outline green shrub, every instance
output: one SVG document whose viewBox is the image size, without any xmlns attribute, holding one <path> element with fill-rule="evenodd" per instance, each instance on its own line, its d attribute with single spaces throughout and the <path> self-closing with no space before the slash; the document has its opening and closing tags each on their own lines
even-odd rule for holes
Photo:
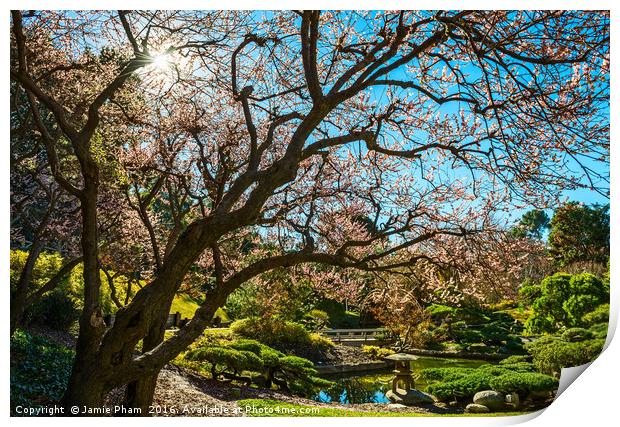
<svg viewBox="0 0 620 427">
<path fill-rule="evenodd" d="M 262 359 L 265 367 L 277 368 L 279 366 L 280 358 L 284 356 L 283 353 L 269 347 L 261 344 L 260 356 Z"/>
<path fill-rule="evenodd" d="M 79 317 L 78 303 L 66 290 L 68 279 L 64 278 L 54 292 L 49 292 L 26 309 L 24 314 L 23 325 L 34 324 L 47 326 L 56 330 L 68 331 L 71 326 Z M 60 269 L 63 264 L 63 258 L 60 254 L 52 252 L 42 252 L 36 260 L 34 268 L 29 293 L 39 288 L 49 281 Z M 28 252 L 20 250 L 10 250 L 10 276 L 11 292 L 13 292 L 28 257 Z"/>
<path fill-rule="evenodd" d="M 309 334 L 310 342 L 311 346 L 318 349 L 324 350 L 330 348 L 334 346 L 334 343 L 329 339 L 317 333 L 311 333 Z"/>
<path fill-rule="evenodd" d="M 41 337 L 32 335 L 26 332 L 17 330 L 11 338 L 10 343 L 11 358 L 10 369 L 10 396 L 12 409 L 19 405 L 27 407 L 35 407 L 55 404 L 59 403 L 66 388 L 71 372 L 74 355 L 74 351 L 52 343 Z"/>
<path fill-rule="evenodd" d="M 260 288 L 259 284 L 252 282 L 247 282 L 231 293 L 227 299 L 225 307 L 226 313 L 234 320 L 241 319 L 261 312 L 262 307 L 257 298 Z"/>
<path fill-rule="evenodd" d="M 395 353 L 395 351 L 388 348 L 383 348 L 378 346 L 374 346 L 362 345 L 361 349 L 366 353 L 373 359 L 381 360 L 390 355 Z"/>
<path fill-rule="evenodd" d="M 483 335 L 480 331 L 471 329 L 464 329 L 453 332 L 453 335 L 459 343 L 466 344 L 470 344 L 468 345 L 482 343 L 484 339 Z"/>
<path fill-rule="evenodd" d="M 564 331 L 561 336 L 564 341 L 570 342 L 574 342 L 583 341 L 587 339 L 591 339 L 595 336 L 592 332 L 586 329 L 577 327 L 575 328 L 570 328 Z"/>
<path fill-rule="evenodd" d="M 430 325 L 427 334 L 431 336 L 428 340 L 431 346 L 440 347 L 441 342 L 451 342 L 461 349 L 466 351 L 488 353 L 494 352 L 503 353 L 524 353 L 519 335 L 523 329 L 523 325 L 506 312 L 498 311 L 492 311 L 488 308 L 470 307 L 453 307 L 437 304 L 432 304 L 425 309 L 436 326 Z"/>
<path fill-rule="evenodd" d="M 256 354 L 260 354 L 262 346 L 262 344 L 256 340 L 244 339 L 240 339 L 231 343 L 229 346 L 230 347 L 237 350 L 248 351 L 252 352 Z"/>
<path fill-rule="evenodd" d="M 532 302 L 532 313 L 526 322 L 526 329 L 531 333 L 554 332 L 564 327 L 579 327 L 589 325 L 588 321 L 584 319 L 585 315 L 590 313 L 599 306 L 606 303 L 609 297 L 609 289 L 600 279 L 590 273 L 584 273 L 572 275 L 565 273 L 557 273 L 544 279 L 540 284 L 541 295 Z"/>
<path fill-rule="evenodd" d="M 254 339 L 282 351 L 291 351 L 301 356 L 305 356 L 310 357 L 333 346 L 332 341 L 316 333 L 309 332 L 304 326 L 298 323 L 271 318 L 249 318 L 236 321 L 230 326 L 234 333 L 247 338 Z"/>
<path fill-rule="evenodd" d="M 186 359 L 193 361 L 208 362 L 211 366 L 211 371 L 215 379 L 222 373 L 232 371 L 232 373 L 238 374 L 246 370 L 260 371 L 263 366 L 262 360 L 254 353 L 250 351 L 237 350 L 233 348 L 225 347 L 205 347 L 189 351 L 185 356 Z"/>
<path fill-rule="evenodd" d="M 532 314 L 527 319 L 524 324 L 527 333 L 534 334 L 541 333 L 544 331 L 552 331 L 556 330 L 557 326 L 553 321 L 546 317 L 541 316 Z"/>
<path fill-rule="evenodd" d="M 509 372 L 493 378 L 489 381 L 490 389 L 497 391 L 507 393 L 527 394 L 531 392 L 535 392 L 552 391 L 556 390 L 559 384 L 557 379 L 550 376 L 538 373 L 528 372 Z"/>
<path fill-rule="evenodd" d="M 282 369 L 289 372 L 294 373 L 303 373 L 316 374 L 316 371 L 312 362 L 306 359 L 295 356 L 282 356 L 279 362 Z"/>
<path fill-rule="evenodd" d="M 532 372 L 534 367 L 531 363 L 522 361 L 514 361 L 509 364 L 489 365 L 483 365 L 475 369 L 471 368 L 432 368 L 422 370 L 420 374 L 423 379 L 433 382 L 427 387 L 427 391 L 435 396 L 440 400 L 450 400 L 454 399 L 469 400 L 479 391 L 491 389 L 502 392 L 509 392 L 526 393 L 534 391 L 551 391 L 557 389 L 558 381 L 549 376 Z"/>
<path fill-rule="evenodd" d="M 255 340 L 246 339 L 232 340 L 220 337 L 214 340 L 209 337 L 205 337 L 196 344 L 181 358 L 174 362 L 199 372 L 210 371 L 212 376 L 216 379 L 221 375 L 231 374 L 238 379 L 251 380 L 261 386 L 269 388 L 274 384 L 282 389 L 306 396 L 310 396 L 317 392 L 319 388 L 333 383 L 316 377 L 316 371 L 312 362 L 304 358 L 290 355 L 286 355 L 281 352 Z M 241 373 L 250 375 L 242 378 Z"/>
<path fill-rule="evenodd" d="M 526 345 L 527 350 L 532 354 L 534 365 L 538 371 L 556 376 L 560 374 L 562 368 L 577 366 L 587 363 L 595 359 L 601 353 L 605 339 L 594 339 L 576 342 L 568 342 L 556 337 L 549 337 L 548 339 L 535 341 Z"/>
<path fill-rule="evenodd" d="M 462 378 L 466 376 L 474 370 L 474 368 L 427 368 L 420 371 L 420 377 L 428 381 L 451 381 Z"/>
<path fill-rule="evenodd" d="M 518 363 L 525 362 L 527 363 L 531 361 L 531 356 L 527 355 L 513 355 L 504 359 L 499 362 L 499 365 L 509 365 Z"/>
<path fill-rule="evenodd" d="M 275 342 L 282 342 L 300 344 L 309 344 L 310 340 L 308 331 L 301 324 L 293 322 L 270 318 L 264 318 L 250 317 L 233 322 L 230 329 L 236 334 L 261 341 L 269 345 Z"/>
<path fill-rule="evenodd" d="M 435 320 L 443 319 L 449 315 L 455 313 L 455 308 L 449 306 L 438 304 L 432 304 L 426 308 L 427 313 Z"/>
<path fill-rule="evenodd" d="M 32 283 L 35 288 L 39 288 L 58 272 L 63 264 L 63 258 L 59 253 L 51 252 L 42 252 L 37 259 L 33 270 Z M 25 264 L 28 257 L 28 252 L 21 250 L 10 250 L 10 281 L 12 289 L 16 285 L 18 281 Z"/>
<path fill-rule="evenodd" d="M 609 319 L 609 312 L 610 308 L 609 304 L 602 304 L 594 310 L 590 312 L 585 314 L 582 318 L 582 323 L 586 326 L 590 326 L 603 323 L 608 323 Z"/>
<path fill-rule="evenodd" d="M 490 388 L 490 381 L 493 377 L 493 374 L 484 370 L 474 369 L 466 375 L 452 380 L 431 384 L 427 387 L 427 391 L 441 400 L 464 399 L 471 399 L 475 393 L 482 390 L 486 390 Z"/>
<path fill-rule="evenodd" d="M 584 315 L 592 311 L 592 309 L 601 304 L 601 297 L 597 295 L 582 294 L 578 295 L 572 295 L 568 300 L 563 303 L 563 307 L 567 314 L 569 322 L 567 325 L 583 325 L 582 319 Z"/>
<path fill-rule="evenodd" d="M 532 305 L 535 300 L 541 296 L 541 286 L 528 281 L 525 281 L 520 287 L 518 291 L 518 296 L 519 300 L 523 305 L 528 306 Z"/>
<path fill-rule="evenodd" d="M 329 321 L 330 325 L 334 328 L 347 329 L 360 328 L 360 314 L 355 312 L 349 311 L 343 311 L 330 314 Z"/>
<path fill-rule="evenodd" d="M 329 324 L 329 317 L 328 313 L 322 310 L 317 309 L 313 309 L 308 313 L 306 314 L 302 320 L 306 328 L 312 331 L 319 331 L 325 329 Z"/>
<path fill-rule="evenodd" d="M 477 369 L 490 373 L 494 375 L 502 375 L 509 372 L 530 372 L 534 371 L 534 367 L 532 363 L 526 362 L 518 362 L 516 363 L 500 365 L 498 363 L 497 365 L 487 364 L 479 366 Z"/>
<path fill-rule="evenodd" d="M 60 290 L 56 290 L 47 294 L 39 300 L 34 302 L 27 310 L 25 317 L 26 324 L 35 324 L 49 327 L 56 330 L 67 332 L 78 319 L 80 313 L 74 300 L 64 292 Z"/>
<path fill-rule="evenodd" d="M 605 339 L 607 335 L 608 329 L 608 323 L 601 323 L 590 326 L 589 330 L 593 335 L 594 338 L 601 339 Z"/>
<path fill-rule="evenodd" d="M 517 302 L 513 300 L 509 299 L 504 299 L 496 303 L 490 304 L 488 305 L 488 309 L 492 311 L 498 311 L 511 310 L 517 308 L 518 306 Z"/>
<path fill-rule="evenodd" d="M 515 372 L 531 372 L 535 370 L 535 367 L 532 362 L 515 362 L 517 363 L 512 363 L 508 364 L 508 363 L 501 365 L 497 365 L 507 370 Z"/>
</svg>

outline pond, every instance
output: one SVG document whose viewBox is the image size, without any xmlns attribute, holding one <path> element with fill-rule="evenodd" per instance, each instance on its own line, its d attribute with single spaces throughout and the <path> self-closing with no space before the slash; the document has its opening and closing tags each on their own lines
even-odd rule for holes
<svg viewBox="0 0 620 427">
<path fill-rule="evenodd" d="M 321 402 L 337 402 L 345 404 L 354 403 L 388 403 L 385 393 L 391 388 L 391 382 L 393 378 L 392 367 L 384 370 L 333 375 L 328 375 L 324 377 L 335 383 L 331 388 L 319 391 L 314 399 Z M 415 377 L 416 388 L 424 391 L 428 383 L 418 378 L 417 375 L 421 369 L 443 367 L 469 367 L 474 368 L 491 362 L 480 360 L 426 357 L 420 356 L 418 360 L 411 362 L 411 367 Z"/>
</svg>

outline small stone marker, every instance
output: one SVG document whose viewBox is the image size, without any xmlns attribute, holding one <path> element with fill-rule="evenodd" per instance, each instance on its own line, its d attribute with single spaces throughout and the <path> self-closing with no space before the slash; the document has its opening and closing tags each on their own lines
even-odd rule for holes
<svg viewBox="0 0 620 427">
<path fill-rule="evenodd" d="M 385 360 L 391 360 L 395 362 L 395 369 L 394 371 L 395 377 L 392 382 L 392 389 L 386 393 L 386 397 L 393 403 L 406 405 L 410 406 L 422 403 L 431 403 L 435 400 L 430 395 L 415 389 L 414 380 L 411 369 L 410 362 L 419 358 L 413 355 L 402 353 L 397 353 L 386 357 Z"/>
<path fill-rule="evenodd" d="M 413 355 L 402 353 L 397 353 L 386 357 L 385 360 L 391 360 L 395 362 L 395 370 L 392 372 L 396 375 L 392 382 L 392 391 L 394 392 L 402 385 L 400 388 L 406 392 L 415 388 L 414 380 L 411 369 L 410 362 L 418 359 L 418 357 Z"/>
</svg>

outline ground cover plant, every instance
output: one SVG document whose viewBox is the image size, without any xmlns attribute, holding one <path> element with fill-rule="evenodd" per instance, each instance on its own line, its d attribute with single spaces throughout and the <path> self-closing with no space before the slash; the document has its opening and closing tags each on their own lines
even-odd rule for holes
<svg viewBox="0 0 620 427">
<path fill-rule="evenodd" d="M 43 407 L 48 405 L 59 404 L 68 382 L 75 352 L 39 336 L 20 330 L 11 337 L 11 371 L 10 394 L 12 408 L 19 406 L 27 408 Z"/>
</svg>

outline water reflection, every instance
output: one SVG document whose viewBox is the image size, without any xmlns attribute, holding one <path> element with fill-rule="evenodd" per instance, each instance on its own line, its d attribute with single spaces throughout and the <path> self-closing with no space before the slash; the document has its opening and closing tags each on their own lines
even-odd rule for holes
<svg viewBox="0 0 620 427">
<path fill-rule="evenodd" d="M 321 391 L 315 396 L 315 400 L 322 402 L 337 402 L 345 404 L 374 403 L 388 403 L 385 393 L 390 389 L 393 376 L 390 369 L 379 371 L 373 371 L 365 373 L 359 373 L 325 376 L 336 384 L 331 387 Z M 469 367 L 474 368 L 489 362 L 476 360 L 421 357 L 417 360 L 410 363 L 415 376 L 416 388 L 425 390 L 428 384 L 415 375 L 422 369 L 436 367 Z"/>
<path fill-rule="evenodd" d="M 385 403 L 389 402 L 385 395 L 388 390 L 391 379 L 391 375 L 387 373 L 378 376 L 376 372 L 372 374 L 334 378 L 329 378 L 336 383 L 328 389 L 323 390 L 316 396 L 315 400 L 322 402 L 356 403 Z"/>
</svg>

